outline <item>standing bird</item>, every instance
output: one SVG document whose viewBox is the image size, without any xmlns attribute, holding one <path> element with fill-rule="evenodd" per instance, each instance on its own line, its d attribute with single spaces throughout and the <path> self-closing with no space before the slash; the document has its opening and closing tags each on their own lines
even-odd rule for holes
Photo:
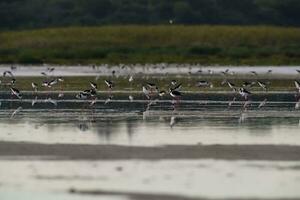
<svg viewBox="0 0 300 200">
<path fill-rule="evenodd" d="M 179 90 L 174 90 L 170 89 L 170 96 L 174 98 L 176 100 L 174 105 L 174 109 L 176 109 L 176 108 L 179 103 L 179 101 L 182 96 L 181 92 L 177 91 Z"/>
</svg>

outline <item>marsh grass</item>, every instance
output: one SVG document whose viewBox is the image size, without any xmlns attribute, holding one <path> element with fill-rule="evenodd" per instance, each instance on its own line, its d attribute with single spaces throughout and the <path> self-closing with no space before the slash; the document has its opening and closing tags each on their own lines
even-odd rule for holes
<svg viewBox="0 0 300 200">
<path fill-rule="evenodd" d="M 29 64 L 42 63 L 65 64 L 93 64 L 110 63 L 114 64 L 121 63 L 156 63 L 160 62 L 177 63 L 227 64 L 272 65 L 291 65 L 300 64 L 300 28 L 288 28 L 257 26 L 242 27 L 240 26 L 104 26 L 102 27 L 84 27 L 54 28 L 35 30 L 7 32 L 0 33 L 0 63 L 24 63 Z"/>
</svg>

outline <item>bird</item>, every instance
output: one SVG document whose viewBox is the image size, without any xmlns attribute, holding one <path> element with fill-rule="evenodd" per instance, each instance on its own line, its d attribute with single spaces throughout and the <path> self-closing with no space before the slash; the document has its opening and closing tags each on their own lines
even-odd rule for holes
<svg viewBox="0 0 300 200">
<path fill-rule="evenodd" d="M 250 73 L 256 76 L 258 76 L 258 73 L 255 71 L 250 71 Z"/>
<path fill-rule="evenodd" d="M 10 77 L 14 77 L 13 73 L 12 72 L 7 70 L 8 71 L 4 71 L 3 73 L 3 77 L 6 77 L 8 74 Z"/>
<path fill-rule="evenodd" d="M 61 91 L 58 95 L 58 98 L 62 98 L 64 95 L 63 91 L 62 93 Z"/>
<path fill-rule="evenodd" d="M 11 94 L 16 96 L 17 98 L 21 99 L 22 97 L 22 95 L 18 89 L 16 88 L 11 87 L 10 90 L 11 90 Z"/>
<path fill-rule="evenodd" d="M 114 87 L 114 83 L 110 80 L 105 80 L 105 82 L 109 89 L 112 89 Z"/>
<path fill-rule="evenodd" d="M 128 95 L 130 96 L 128 97 L 131 103 L 134 99 L 135 98 L 131 95 Z"/>
<path fill-rule="evenodd" d="M 180 83 L 176 85 L 172 88 L 170 89 L 173 91 L 180 91 L 182 87 L 182 84 Z"/>
<path fill-rule="evenodd" d="M 221 85 L 227 84 L 229 87 L 230 88 L 235 92 L 236 92 L 236 87 L 234 83 L 233 85 L 233 83 L 226 80 L 225 80 L 223 81 L 222 81 Z"/>
<path fill-rule="evenodd" d="M 32 82 L 31 85 L 34 91 L 37 92 L 38 88 L 38 85 L 36 83 Z"/>
<path fill-rule="evenodd" d="M 57 84 L 58 83 L 58 79 L 56 78 L 51 80 L 48 82 L 48 87 L 51 87 Z"/>
<path fill-rule="evenodd" d="M 267 91 L 267 84 L 261 81 L 257 81 L 258 85 L 265 91 Z"/>
<path fill-rule="evenodd" d="M 41 76 L 42 75 L 47 77 L 49 75 L 47 73 L 43 72 L 41 72 Z"/>
<path fill-rule="evenodd" d="M 300 92 L 300 82 L 298 81 L 294 81 L 295 86 L 298 91 L 299 94 Z"/>
<path fill-rule="evenodd" d="M 176 90 L 171 90 L 170 88 L 170 96 L 174 98 L 175 100 L 174 107 L 174 111 L 179 103 L 179 101 L 182 96 L 181 92 L 180 92 Z"/>
<path fill-rule="evenodd" d="M 47 70 L 48 72 L 52 72 L 56 69 L 53 67 L 48 67 Z"/>
<path fill-rule="evenodd" d="M 89 95 L 89 93 L 84 92 L 80 92 L 80 93 L 76 95 L 77 100 L 78 99 L 82 99 L 80 100 L 84 99 L 87 99 Z"/>
<path fill-rule="evenodd" d="M 177 99 L 181 97 L 182 96 L 181 92 L 180 92 L 176 90 L 170 90 L 170 96 Z"/>
<path fill-rule="evenodd" d="M 159 92 L 159 96 L 161 97 L 165 96 L 166 92 L 166 91 L 163 90 Z"/>
<path fill-rule="evenodd" d="M 128 81 L 131 82 L 134 80 L 132 75 L 130 76 Z"/>
<path fill-rule="evenodd" d="M 211 83 L 207 81 L 198 81 L 196 84 L 197 87 L 212 87 L 213 86 L 212 83 Z"/>
<path fill-rule="evenodd" d="M 147 98 L 148 99 L 150 99 L 150 95 L 149 97 L 150 92 L 144 85 L 142 88 L 142 91 Z"/>
<path fill-rule="evenodd" d="M 251 92 L 247 91 L 245 88 L 241 88 L 239 89 L 239 93 L 243 98 L 244 96 L 245 100 L 247 100 L 249 95 L 251 95 Z"/>
<path fill-rule="evenodd" d="M 176 80 L 172 80 L 171 83 L 172 86 L 174 86 L 178 83 L 177 82 Z"/>
<path fill-rule="evenodd" d="M 232 82 L 227 81 L 227 85 L 235 92 L 236 91 L 236 87 L 235 84 L 231 83 Z"/>
<path fill-rule="evenodd" d="M 97 88 L 97 84 L 93 82 L 90 82 L 90 86 L 94 89 L 96 90 Z"/>
</svg>

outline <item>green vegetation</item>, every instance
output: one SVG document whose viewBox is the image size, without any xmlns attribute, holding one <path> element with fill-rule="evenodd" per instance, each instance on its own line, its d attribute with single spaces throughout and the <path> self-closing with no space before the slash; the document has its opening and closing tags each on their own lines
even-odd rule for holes
<svg viewBox="0 0 300 200">
<path fill-rule="evenodd" d="M 300 26 L 300 0 L 0 0 L 0 29 L 4 30 L 29 29 L 35 28 L 75 26 L 94 26 L 112 24 L 118 25 L 131 24 L 146 24 L 150 25 L 157 24 L 168 24 L 171 19 L 174 24 L 205 24 L 218 25 L 222 24 L 233 25 L 259 25 Z"/>
<path fill-rule="evenodd" d="M 33 64 L 42 63 L 65 64 L 92 64 L 109 63 L 113 64 L 122 63 L 158 63 L 162 62 L 175 63 L 227 64 L 240 65 L 244 64 L 255 65 L 293 65 L 300 64 L 300 28 L 287 28 L 256 26 L 245 27 L 237 26 L 106 26 L 102 27 L 80 27 L 44 29 L 37 30 L 0 32 L 0 63 L 14 63 Z"/>
</svg>

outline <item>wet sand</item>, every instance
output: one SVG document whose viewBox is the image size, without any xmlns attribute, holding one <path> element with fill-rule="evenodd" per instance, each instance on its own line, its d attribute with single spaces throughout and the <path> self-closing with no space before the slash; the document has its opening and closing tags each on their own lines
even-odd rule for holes
<svg viewBox="0 0 300 200">
<path fill-rule="evenodd" d="M 117 160 L 140 159 L 148 160 L 171 159 L 213 159 L 236 160 L 258 160 L 281 161 L 300 161 L 300 146 L 278 145 L 199 145 L 190 146 L 178 145 L 174 145 L 151 147 L 138 147 L 111 145 L 92 145 L 70 144 L 45 144 L 16 142 L 0 142 L 0 156 L 4 159 L 9 159 L 12 157 L 25 157 L 30 159 L 61 160 Z"/>
</svg>

